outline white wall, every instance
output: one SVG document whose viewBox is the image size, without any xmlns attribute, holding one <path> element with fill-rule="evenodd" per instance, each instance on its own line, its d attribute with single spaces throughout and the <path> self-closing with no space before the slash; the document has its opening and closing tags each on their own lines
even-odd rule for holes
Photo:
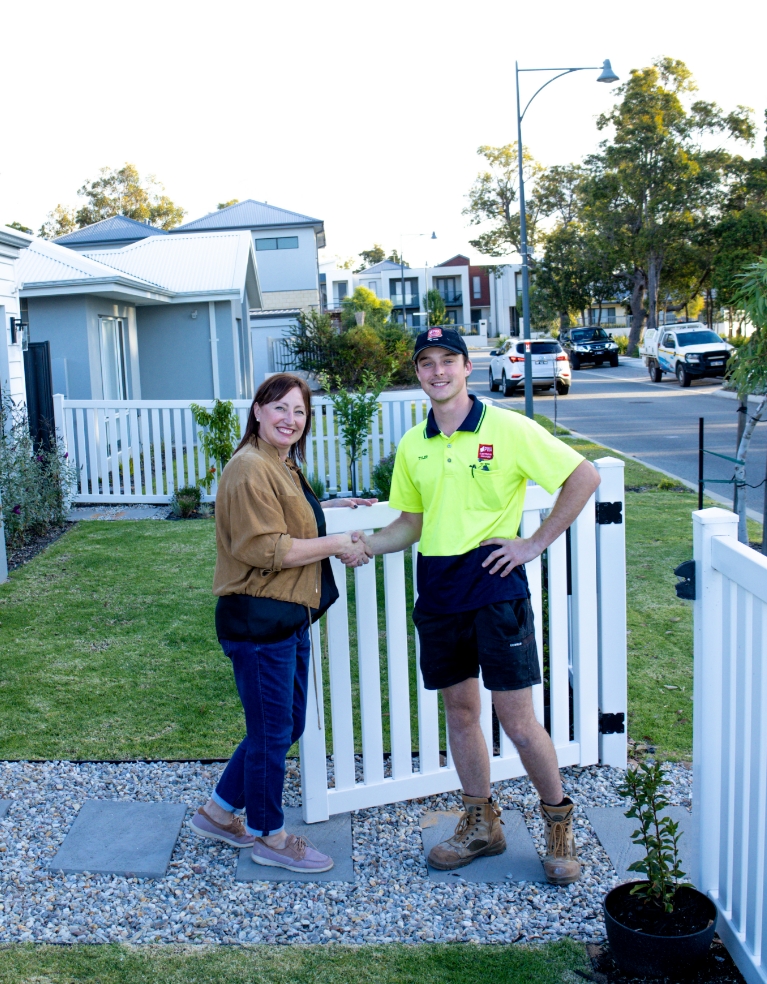
<svg viewBox="0 0 767 984">
<path fill-rule="evenodd" d="M 20 340 L 15 344 L 11 344 L 10 317 L 20 317 L 18 293 L 15 272 L 15 261 L 19 253 L 19 247 L 16 243 L 20 237 L 7 235 L 0 231 L 0 389 L 9 393 L 14 401 L 26 402 L 26 394 L 23 363 L 23 354 Z"/>
<path fill-rule="evenodd" d="M 258 229 L 253 231 L 254 247 L 256 240 L 261 239 L 292 237 L 298 237 L 298 249 L 256 250 L 256 260 L 262 293 L 319 289 L 316 235 L 314 228 L 298 227 L 280 227 L 275 229 Z"/>
</svg>

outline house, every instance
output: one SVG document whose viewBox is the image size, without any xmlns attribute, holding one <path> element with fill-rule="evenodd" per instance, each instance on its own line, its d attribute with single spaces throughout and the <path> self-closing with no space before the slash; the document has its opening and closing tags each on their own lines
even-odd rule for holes
<svg viewBox="0 0 767 984">
<path fill-rule="evenodd" d="M 20 309 L 17 285 L 16 267 L 20 254 L 32 243 L 32 237 L 5 226 L 0 226 L 0 329 L 2 333 L 0 340 L 0 392 L 7 394 L 16 402 L 26 402 L 26 393 L 24 372 L 23 343 L 25 339 L 24 330 L 19 324 L 20 318 Z"/>
<path fill-rule="evenodd" d="M 320 264 L 320 275 L 323 310 L 332 312 L 340 309 L 342 300 L 359 286 L 365 287 L 381 298 L 389 299 L 393 306 L 391 320 L 417 327 L 426 323 L 424 298 L 428 290 L 437 289 L 445 304 L 448 322 L 462 327 L 466 334 L 491 336 L 520 334 L 520 318 L 517 313 L 518 265 L 473 265 L 467 256 L 459 254 L 433 267 L 403 267 L 387 259 L 357 273 L 336 267 L 334 263 Z"/>
<path fill-rule="evenodd" d="M 254 245 L 250 233 L 238 230 L 169 235 L 152 231 L 138 239 L 137 233 L 149 228 L 121 217 L 117 224 L 109 220 L 78 232 L 87 233 L 90 249 L 83 249 L 84 237 L 66 246 L 35 238 L 19 260 L 17 272 L 23 320 L 28 321 L 31 340 L 49 343 L 54 391 L 75 399 L 235 399 L 252 397 L 254 375 L 249 325 L 250 311 L 262 306 Z M 133 236 L 127 245 L 119 245 L 118 235 Z"/>
</svg>

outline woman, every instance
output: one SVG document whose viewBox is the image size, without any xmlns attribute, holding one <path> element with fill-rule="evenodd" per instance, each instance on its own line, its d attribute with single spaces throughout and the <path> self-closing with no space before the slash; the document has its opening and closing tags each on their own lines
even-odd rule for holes
<svg viewBox="0 0 767 984">
<path fill-rule="evenodd" d="M 332 859 L 313 848 L 305 839 L 285 832 L 282 799 L 286 753 L 304 731 L 308 675 L 311 650 L 309 627 L 338 597 L 328 558 L 335 555 L 352 567 L 369 561 L 359 534 L 326 535 L 322 508 L 298 468 L 311 426 L 311 393 L 304 379 L 282 372 L 265 380 L 255 395 L 241 443 L 222 473 L 216 500 L 217 558 L 213 591 L 218 597 L 215 629 L 224 652 L 231 660 L 246 719 L 246 736 L 233 755 L 208 803 L 190 821 L 195 834 L 241 848 L 250 846 L 254 863 L 300 871 L 324 872 L 333 866 Z M 323 507 L 371 505 L 376 499 L 344 499 L 322 503 Z M 246 824 L 233 812 L 245 808 Z"/>
</svg>

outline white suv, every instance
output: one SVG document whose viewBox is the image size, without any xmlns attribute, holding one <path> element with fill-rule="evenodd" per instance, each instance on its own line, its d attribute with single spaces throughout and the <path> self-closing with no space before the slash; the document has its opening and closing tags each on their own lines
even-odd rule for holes
<svg viewBox="0 0 767 984">
<path fill-rule="evenodd" d="M 518 386 L 524 387 L 524 362 L 525 346 L 530 345 L 533 383 L 534 388 L 549 389 L 556 384 L 557 394 L 566 395 L 569 391 L 571 383 L 571 370 L 568 358 L 558 341 L 551 339 L 525 341 L 518 339 L 509 339 L 502 348 L 490 351 L 489 386 L 491 391 L 496 392 L 500 389 L 506 397 L 512 396 Z"/>
</svg>

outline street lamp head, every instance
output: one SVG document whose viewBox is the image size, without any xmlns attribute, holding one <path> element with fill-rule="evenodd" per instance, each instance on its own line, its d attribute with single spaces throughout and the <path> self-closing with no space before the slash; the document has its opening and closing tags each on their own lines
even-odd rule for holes
<svg viewBox="0 0 767 984">
<path fill-rule="evenodd" d="M 435 240 L 437 239 L 436 234 L 437 233 L 433 231 L 430 238 L 433 240 Z"/>
<path fill-rule="evenodd" d="M 602 71 L 596 82 L 611 83 L 619 81 L 619 78 L 612 69 L 611 64 L 609 59 L 604 59 Z"/>
</svg>

